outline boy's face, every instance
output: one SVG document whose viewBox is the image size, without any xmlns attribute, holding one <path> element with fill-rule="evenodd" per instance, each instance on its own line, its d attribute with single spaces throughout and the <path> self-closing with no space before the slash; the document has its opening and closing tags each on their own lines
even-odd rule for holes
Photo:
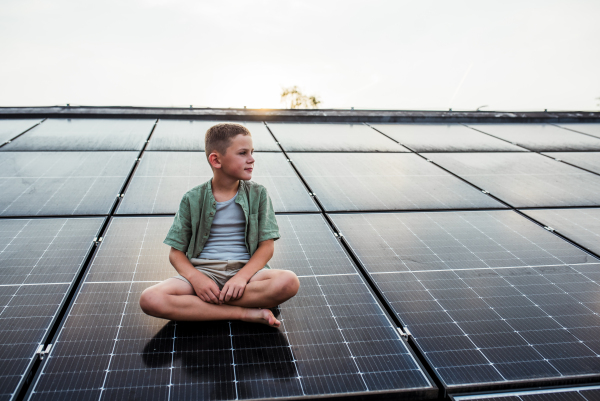
<svg viewBox="0 0 600 401">
<path fill-rule="evenodd" d="M 219 155 L 218 158 L 222 172 L 231 177 L 240 180 L 251 180 L 255 160 L 252 155 L 254 150 L 251 136 L 239 134 L 232 139 L 230 145 L 227 149 L 225 155 Z"/>
</svg>

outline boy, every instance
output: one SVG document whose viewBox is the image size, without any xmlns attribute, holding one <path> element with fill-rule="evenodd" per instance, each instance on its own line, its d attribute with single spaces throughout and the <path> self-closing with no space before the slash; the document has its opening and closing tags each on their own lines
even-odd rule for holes
<svg viewBox="0 0 600 401">
<path fill-rule="evenodd" d="M 240 124 L 222 123 L 209 128 L 205 137 L 205 151 L 213 172 L 213 178 L 187 192 L 183 197 L 171 228 L 163 243 L 171 246 L 169 260 L 179 274 L 144 290 L 140 299 L 140 306 L 146 314 L 166 319 L 202 321 L 234 319 L 265 324 L 278 328 L 280 324 L 270 309 L 294 296 L 299 289 L 299 281 L 293 271 L 270 269 L 267 264 L 274 252 L 274 241 L 279 238 L 279 231 L 270 199 L 264 186 L 251 181 L 254 164 L 252 138 L 248 129 Z"/>
</svg>

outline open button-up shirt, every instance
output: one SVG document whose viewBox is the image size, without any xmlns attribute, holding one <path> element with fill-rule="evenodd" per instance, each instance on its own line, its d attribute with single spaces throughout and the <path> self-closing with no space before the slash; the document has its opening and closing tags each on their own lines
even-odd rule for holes
<svg viewBox="0 0 600 401">
<path fill-rule="evenodd" d="M 172 247 L 185 253 L 188 259 L 195 258 L 200 254 L 208 239 L 216 210 L 216 201 L 212 193 L 211 180 L 206 182 L 191 189 L 183 196 L 177 213 L 167 236 L 163 242 Z M 271 200 L 265 187 L 252 181 L 240 180 L 239 191 L 235 201 L 240 205 L 244 213 L 246 222 L 245 241 L 250 257 L 254 254 L 260 242 L 270 239 L 277 240 L 280 236 L 276 219 Z"/>
</svg>

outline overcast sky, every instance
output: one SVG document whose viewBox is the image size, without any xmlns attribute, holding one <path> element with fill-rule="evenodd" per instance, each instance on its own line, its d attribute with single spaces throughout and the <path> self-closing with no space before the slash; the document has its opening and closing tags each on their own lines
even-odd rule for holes
<svg viewBox="0 0 600 401">
<path fill-rule="evenodd" d="M 490 110 L 600 110 L 600 0 L 536 1 L 327 1 L 221 1 L 175 0 L 64 1 L 2 0 L 0 7 L 0 106 L 59 105 L 98 105 L 280 108 L 281 87 L 297 85 L 306 93 L 320 96 L 323 108 L 414 109 L 473 109 L 486 104 Z"/>
</svg>

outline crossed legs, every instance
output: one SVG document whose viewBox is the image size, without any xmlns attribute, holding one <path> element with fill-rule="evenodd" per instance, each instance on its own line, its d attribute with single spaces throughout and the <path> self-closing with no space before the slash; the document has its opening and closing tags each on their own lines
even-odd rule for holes
<svg viewBox="0 0 600 401">
<path fill-rule="evenodd" d="M 299 280 L 293 272 L 286 270 L 266 269 L 258 272 L 252 277 L 246 286 L 242 297 L 236 300 L 232 300 L 221 305 L 204 302 L 196 295 L 192 285 L 173 277 L 144 290 L 140 298 L 140 306 L 145 313 L 153 316 L 173 320 L 205 321 L 216 320 L 240 320 L 267 324 L 276 328 L 280 324 L 269 309 L 260 309 L 274 307 L 296 295 L 299 288 Z"/>
</svg>

